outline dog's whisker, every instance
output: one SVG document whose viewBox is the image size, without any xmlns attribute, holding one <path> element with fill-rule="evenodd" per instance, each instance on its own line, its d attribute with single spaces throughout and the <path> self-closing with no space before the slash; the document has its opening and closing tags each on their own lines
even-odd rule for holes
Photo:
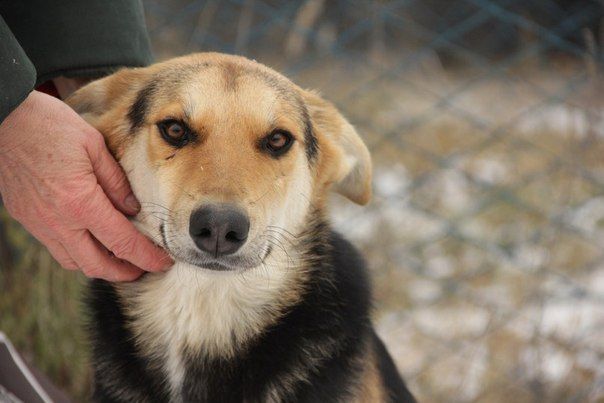
<svg viewBox="0 0 604 403">
<path fill-rule="evenodd" d="M 292 258 L 287 250 L 282 244 L 271 239 L 267 239 L 266 242 L 271 245 L 280 249 L 284 254 L 287 258 L 287 266 L 293 266 L 294 262 L 294 259 Z"/>
<path fill-rule="evenodd" d="M 288 254 L 287 250 L 283 244 L 277 239 L 267 237 L 263 239 L 267 242 L 267 243 L 272 245 L 273 246 L 277 247 L 286 254 Z"/>
<path fill-rule="evenodd" d="M 273 239 L 277 239 L 281 242 L 286 242 L 289 246 L 294 247 L 297 245 L 297 242 L 280 233 L 271 231 L 265 231 L 264 233 L 259 236 L 259 238 L 262 237 L 262 238 L 267 237 L 272 237 Z"/>
<path fill-rule="evenodd" d="M 143 207 L 149 205 L 147 206 L 152 206 L 161 208 L 168 211 L 172 211 L 171 209 L 167 207 L 157 203 L 149 201 L 139 201 L 140 205 Z"/>
<path fill-rule="evenodd" d="M 267 228 L 273 229 L 285 232 L 286 233 L 294 238 L 298 238 L 300 236 L 294 234 L 282 227 L 273 225 L 267 225 Z"/>
</svg>

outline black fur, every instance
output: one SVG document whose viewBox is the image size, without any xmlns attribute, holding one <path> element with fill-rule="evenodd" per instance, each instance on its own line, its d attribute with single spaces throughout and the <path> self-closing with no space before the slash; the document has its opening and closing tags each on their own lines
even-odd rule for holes
<svg viewBox="0 0 604 403">
<path fill-rule="evenodd" d="M 306 149 L 306 153 L 308 161 L 312 164 L 316 159 L 318 152 L 319 147 L 317 137 L 316 138 L 308 111 L 304 106 L 303 110 L 304 130 L 304 134 Z"/>
<path fill-rule="evenodd" d="M 152 82 L 143 87 L 138 93 L 135 101 L 130 108 L 127 116 L 129 118 L 131 126 L 131 132 L 133 132 L 137 129 L 143 126 L 149 106 L 149 100 L 152 95 L 156 90 L 157 86 L 156 81 L 152 81 Z"/>
<path fill-rule="evenodd" d="M 396 402 L 413 402 L 414 399 L 402 380 L 394 363 L 386 348 L 375 332 L 372 335 L 376 348 L 378 359 L 378 363 L 379 371 L 382 375 L 387 390 L 390 394 L 390 397 Z"/>
<path fill-rule="evenodd" d="M 369 318 L 370 304 L 369 284 L 363 261 L 353 246 L 336 233 L 330 232 L 326 225 L 320 224 L 312 231 L 320 235 L 307 246 L 307 253 L 314 263 L 301 302 L 294 306 L 275 324 L 241 350 L 234 359 L 209 359 L 202 355 L 189 354 L 186 364 L 186 374 L 181 395 L 184 402 L 258 402 L 263 400 L 270 385 L 296 371 L 303 371 L 307 377 L 307 382 L 297 381 L 288 391 L 284 401 L 299 402 L 326 402 L 345 401 L 359 373 L 368 342 L 375 349 L 387 392 L 394 402 L 414 402 L 413 398 L 406 388 L 386 350 L 374 332 Z M 97 364 L 95 398 L 100 401 L 120 401 L 102 381 L 108 376 L 112 377 L 109 383 L 138 390 L 151 401 L 169 401 L 168 391 L 163 384 L 163 375 L 153 368 L 152 363 L 137 352 L 132 335 L 125 326 L 127 320 L 112 285 L 99 279 L 91 283 L 90 302 L 94 323 L 93 331 L 94 359 Z M 318 346 L 324 347 L 315 354 L 320 357 L 317 361 L 310 359 L 308 349 Z M 112 369 L 109 375 L 106 368 L 98 366 L 108 362 Z"/>
<path fill-rule="evenodd" d="M 162 375 L 149 368 L 149 362 L 138 354 L 131 332 L 126 329 L 127 318 L 124 314 L 116 293 L 111 283 L 100 280 L 91 280 L 87 304 L 91 312 L 89 327 L 90 332 L 93 337 L 93 353 L 95 376 L 94 400 L 100 402 L 115 402 L 116 398 L 112 397 L 110 388 L 101 382 L 107 379 L 115 378 L 120 379 L 120 383 L 146 395 L 155 396 L 157 401 L 168 401 L 168 393 L 157 380 Z M 103 366 L 107 363 L 112 367 L 110 371 Z"/>
</svg>

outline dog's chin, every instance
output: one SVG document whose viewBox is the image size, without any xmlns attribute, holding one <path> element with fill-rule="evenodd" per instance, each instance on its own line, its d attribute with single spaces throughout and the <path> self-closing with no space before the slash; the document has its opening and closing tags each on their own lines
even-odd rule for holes
<svg viewBox="0 0 604 403">
<path fill-rule="evenodd" d="M 255 268 L 263 264 L 272 251 L 270 245 L 263 254 L 254 257 L 238 256 L 226 256 L 216 258 L 192 249 L 185 254 L 173 254 L 175 260 L 194 266 L 200 269 L 221 272 L 239 272 Z"/>
<path fill-rule="evenodd" d="M 202 262 L 196 261 L 188 261 L 187 263 L 203 270 L 208 270 L 221 272 L 236 271 L 246 270 L 248 268 L 240 267 L 235 267 L 223 263 L 218 261 L 206 261 Z"/>
</svg>

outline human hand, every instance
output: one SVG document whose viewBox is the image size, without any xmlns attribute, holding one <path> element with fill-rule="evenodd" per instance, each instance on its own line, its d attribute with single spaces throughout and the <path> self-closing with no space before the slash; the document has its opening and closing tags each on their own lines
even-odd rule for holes
<svg viewBox="0 0 604 403">
<path fill-rule="evenodd" d="M 83 271 L 88 277 L 101 278 L 112 281 L 128 281 L 136 279 L 145 271 L 161 271 L 172 263 L 166 252 L 141 234 L 123 214 L 135 215 L 140 207 L 131 191 L 127 178 L 107 149 L 101 134 L 87 123 L 62 101 L 34 90 L 0 125 L 0 193 L 7 211 L 48 248 L 53 257 L 66 269 Z"/>
</svg>

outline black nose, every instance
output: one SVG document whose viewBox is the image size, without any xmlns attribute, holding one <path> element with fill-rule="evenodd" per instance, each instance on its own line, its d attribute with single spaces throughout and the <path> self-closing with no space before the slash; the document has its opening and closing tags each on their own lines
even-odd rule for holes
<svg viewBox="0 0 604 403">
<path fill-rule="evenodd" d="M 193 212 L 190 218 L 189 231 L 191 236 L 198 248 L 211 254 L 216 257 L 231 254 L 238 250 L 246 241 L 249 230 L 249 220 L 246 215 L 232 205 L 224 204 L 216 204 L 203 207 Z"/>
</svg>

